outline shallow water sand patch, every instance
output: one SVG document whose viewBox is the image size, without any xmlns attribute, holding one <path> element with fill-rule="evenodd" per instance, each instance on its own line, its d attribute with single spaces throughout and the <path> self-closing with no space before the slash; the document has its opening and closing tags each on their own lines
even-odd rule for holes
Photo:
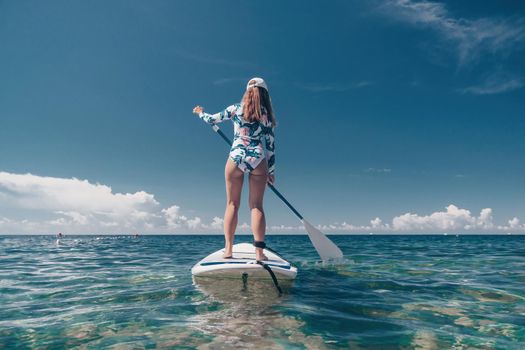
<svg viewBox="0 0 525 350">
<path fill-rule="evenodd" d="M 243 317 L 234 316 L 229 311 L 225 314 L 221 312 L 217 312 L 207 315 L 201 315 L 199 323 L 194 326 L 198 331 L 214 338 L 210 343 L 199 346 L 199 349 L 228 349 L 232 348 L 245 349 L 289 349 L 287 348 L 298 346 L 308 349 L 326 349 L 325 343 L 322 337 L 315 335 L 307 335 L 300 330 L 305 323 L 293 317 L 286 317 L 279 314 L 268 314 L 263 317 L 260 315 L 251 317 L 247 315 Z"/>
<path fill-rule="evenodd" d="M 510 303 L 514 303 L 519 301 L 523 301 L 525 298 L 517 296 L 504 292 L 505 291 L 494 290 L 472 289 L 462 288 L 459 290 L 463 293 L 471 296 L 482 302 L 489 302 Z"/>
<path fill-rule="evenodd" d="M 455 324 L 467 327 L 474 327 L 474 321 L 467 317 L 464 316 L 460 317 L 454 321 Z"/>
<path fill-rule="evenodd" d="M 427 330 L 418 330 L 415 335 L 413 339 L 411 344 L 414 349 L 429 350 L 435 350 L 439 349 L 436 336 L 434 332 Z"/>
<path fill-rule="evenodd" d="M 521 329 L 514 325 L 503 323 L 497 323 L 493 321 L 489 320 L 483 320 L 479 322 L 479 327 L 476 328 L 479 332 L 491 335 L 495 335 L 507 337 L 512 339 L 515 338 L 517 333 Z M 525 341 L 525 340 L 522 335 L 522 340 Z"/>
<path fill-rule="evenodd" d="M 454 342 L 451 347 L 451 349 L 456 350 L 494 350 L 496 349 L 494 341 L 483 339 L 478 337 L 462 335 L 456 335 L 454 338 Z"/>
<path fill-rule="evenodd" d="M 141 322 L 129 324 L 128 326 L 119 328 L 115 325 L 111 326 L 99 327 L 95 335 L 97 335 L 96 339 L 90 340 L 81 344 L 69 343 L 73 346 L 77 345 L 75 349 L 82 350 L 108 348 L 109 349 L 136 349 L 159 348 L 195 348 L 210 341 L 210 339 L 200 334 L 189 332 L 186 327 L 177 326 L 173 327 L 156 328 L 152 328 Z"/>
<path fill-rule="evenodd" d="M 455 316 L 459 317 L 464 316 L 464 311 L 458 308 L 445 306 L 437 306 L 429 304 L 415 303 L 408 303 L 401 306 L 406 310 L 411 311 L 428 311 L 439 314 L 449 316 Z"/>
</svg>

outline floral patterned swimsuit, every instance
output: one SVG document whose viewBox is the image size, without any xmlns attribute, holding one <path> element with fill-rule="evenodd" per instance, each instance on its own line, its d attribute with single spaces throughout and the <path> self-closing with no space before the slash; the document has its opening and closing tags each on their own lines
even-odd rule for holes
<svg viewBox="0 0 525 350">
<path fill-rule="evenodd" d="M 268 168 L 269 174 L 273 174 L 275 169 L 275 163 L 274 128 L 269 120 L 268 121 L 266 110 L 262 107 L 263 121 L 248 122 L 242 117 L 243 111 L 242 104 L 235 104 L 228 107 L 223 111 L 212 115 L 207 113 L 201 112 L 198 116 L 209 124 L 216 124 L 225 120 L 231 119 L 234 125 L 234 137 L 231 149 L 229 154 L 229 158 L 236 163 L 239 168 L 244 172 L 250 172 L 257 167 L 262 160 L 266 158 L 268 163 Z"/>
</svg>

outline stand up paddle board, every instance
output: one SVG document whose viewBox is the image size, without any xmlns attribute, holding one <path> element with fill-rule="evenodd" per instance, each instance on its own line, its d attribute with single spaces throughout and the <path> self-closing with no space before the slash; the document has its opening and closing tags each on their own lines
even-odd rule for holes
<svg viewBox="0 0 525 350">
<path fill-rule="evenodd" d="M 271 276 L 267 270 L 255 260 L 255 248 L 252 244 L 246 243 L 234 244 L 232 258 L 223 259 L 224 248 L 209 255 L 197 263 L 192 269 L 192 275 L 196 277 L 231 278 L 245 278 L 248 276 L 252 279 L 271 279 Z M 287 261 L 275 253 L 265 248 L 263 253 L 269 258 L 262 263 L 268 266 L 279 280 L 294 280 L 297 274 L 297 268 L 293 266 Z"/>
</svg>

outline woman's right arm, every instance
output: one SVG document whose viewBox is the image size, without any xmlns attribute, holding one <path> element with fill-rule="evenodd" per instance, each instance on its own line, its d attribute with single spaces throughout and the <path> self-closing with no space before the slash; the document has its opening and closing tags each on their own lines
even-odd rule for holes
<svg viewBox="0 0 525 350">
<path fill-rule="evenodd" d="M 274 131 L 274 127 L 268 127 L 264 136 L 265 139 L 266 157 L 268 164 L 268 171 L 269 175 L 274 176 L 275 168 L 275 144 Z"/>
<path fill-rule="evenodd" d="M 231 105 L 224 110 L 218 113 L 214 114 L 209 114 L 204 112 L 201 107 L 198 106 L 194 108 L 194 113 L 197 113 L 199 117 L 207 123 L 212 124 L 216 124 L 221 122 L 225 120 L 231 119 L 236 112 L 238 105 Z"/>
</svg>

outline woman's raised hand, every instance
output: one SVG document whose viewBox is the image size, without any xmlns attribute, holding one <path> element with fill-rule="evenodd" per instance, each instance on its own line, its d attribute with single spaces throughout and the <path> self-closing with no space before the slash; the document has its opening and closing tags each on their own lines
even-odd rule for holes
<svg viewBox="0 0 525 350">
<path fill-rule="evenodd" d="M 193 112 L 195 114 L 199 114 L 204 111 L 203 107 L 196 105 L 198 106 L 194 107 Z"/>
</svg>

